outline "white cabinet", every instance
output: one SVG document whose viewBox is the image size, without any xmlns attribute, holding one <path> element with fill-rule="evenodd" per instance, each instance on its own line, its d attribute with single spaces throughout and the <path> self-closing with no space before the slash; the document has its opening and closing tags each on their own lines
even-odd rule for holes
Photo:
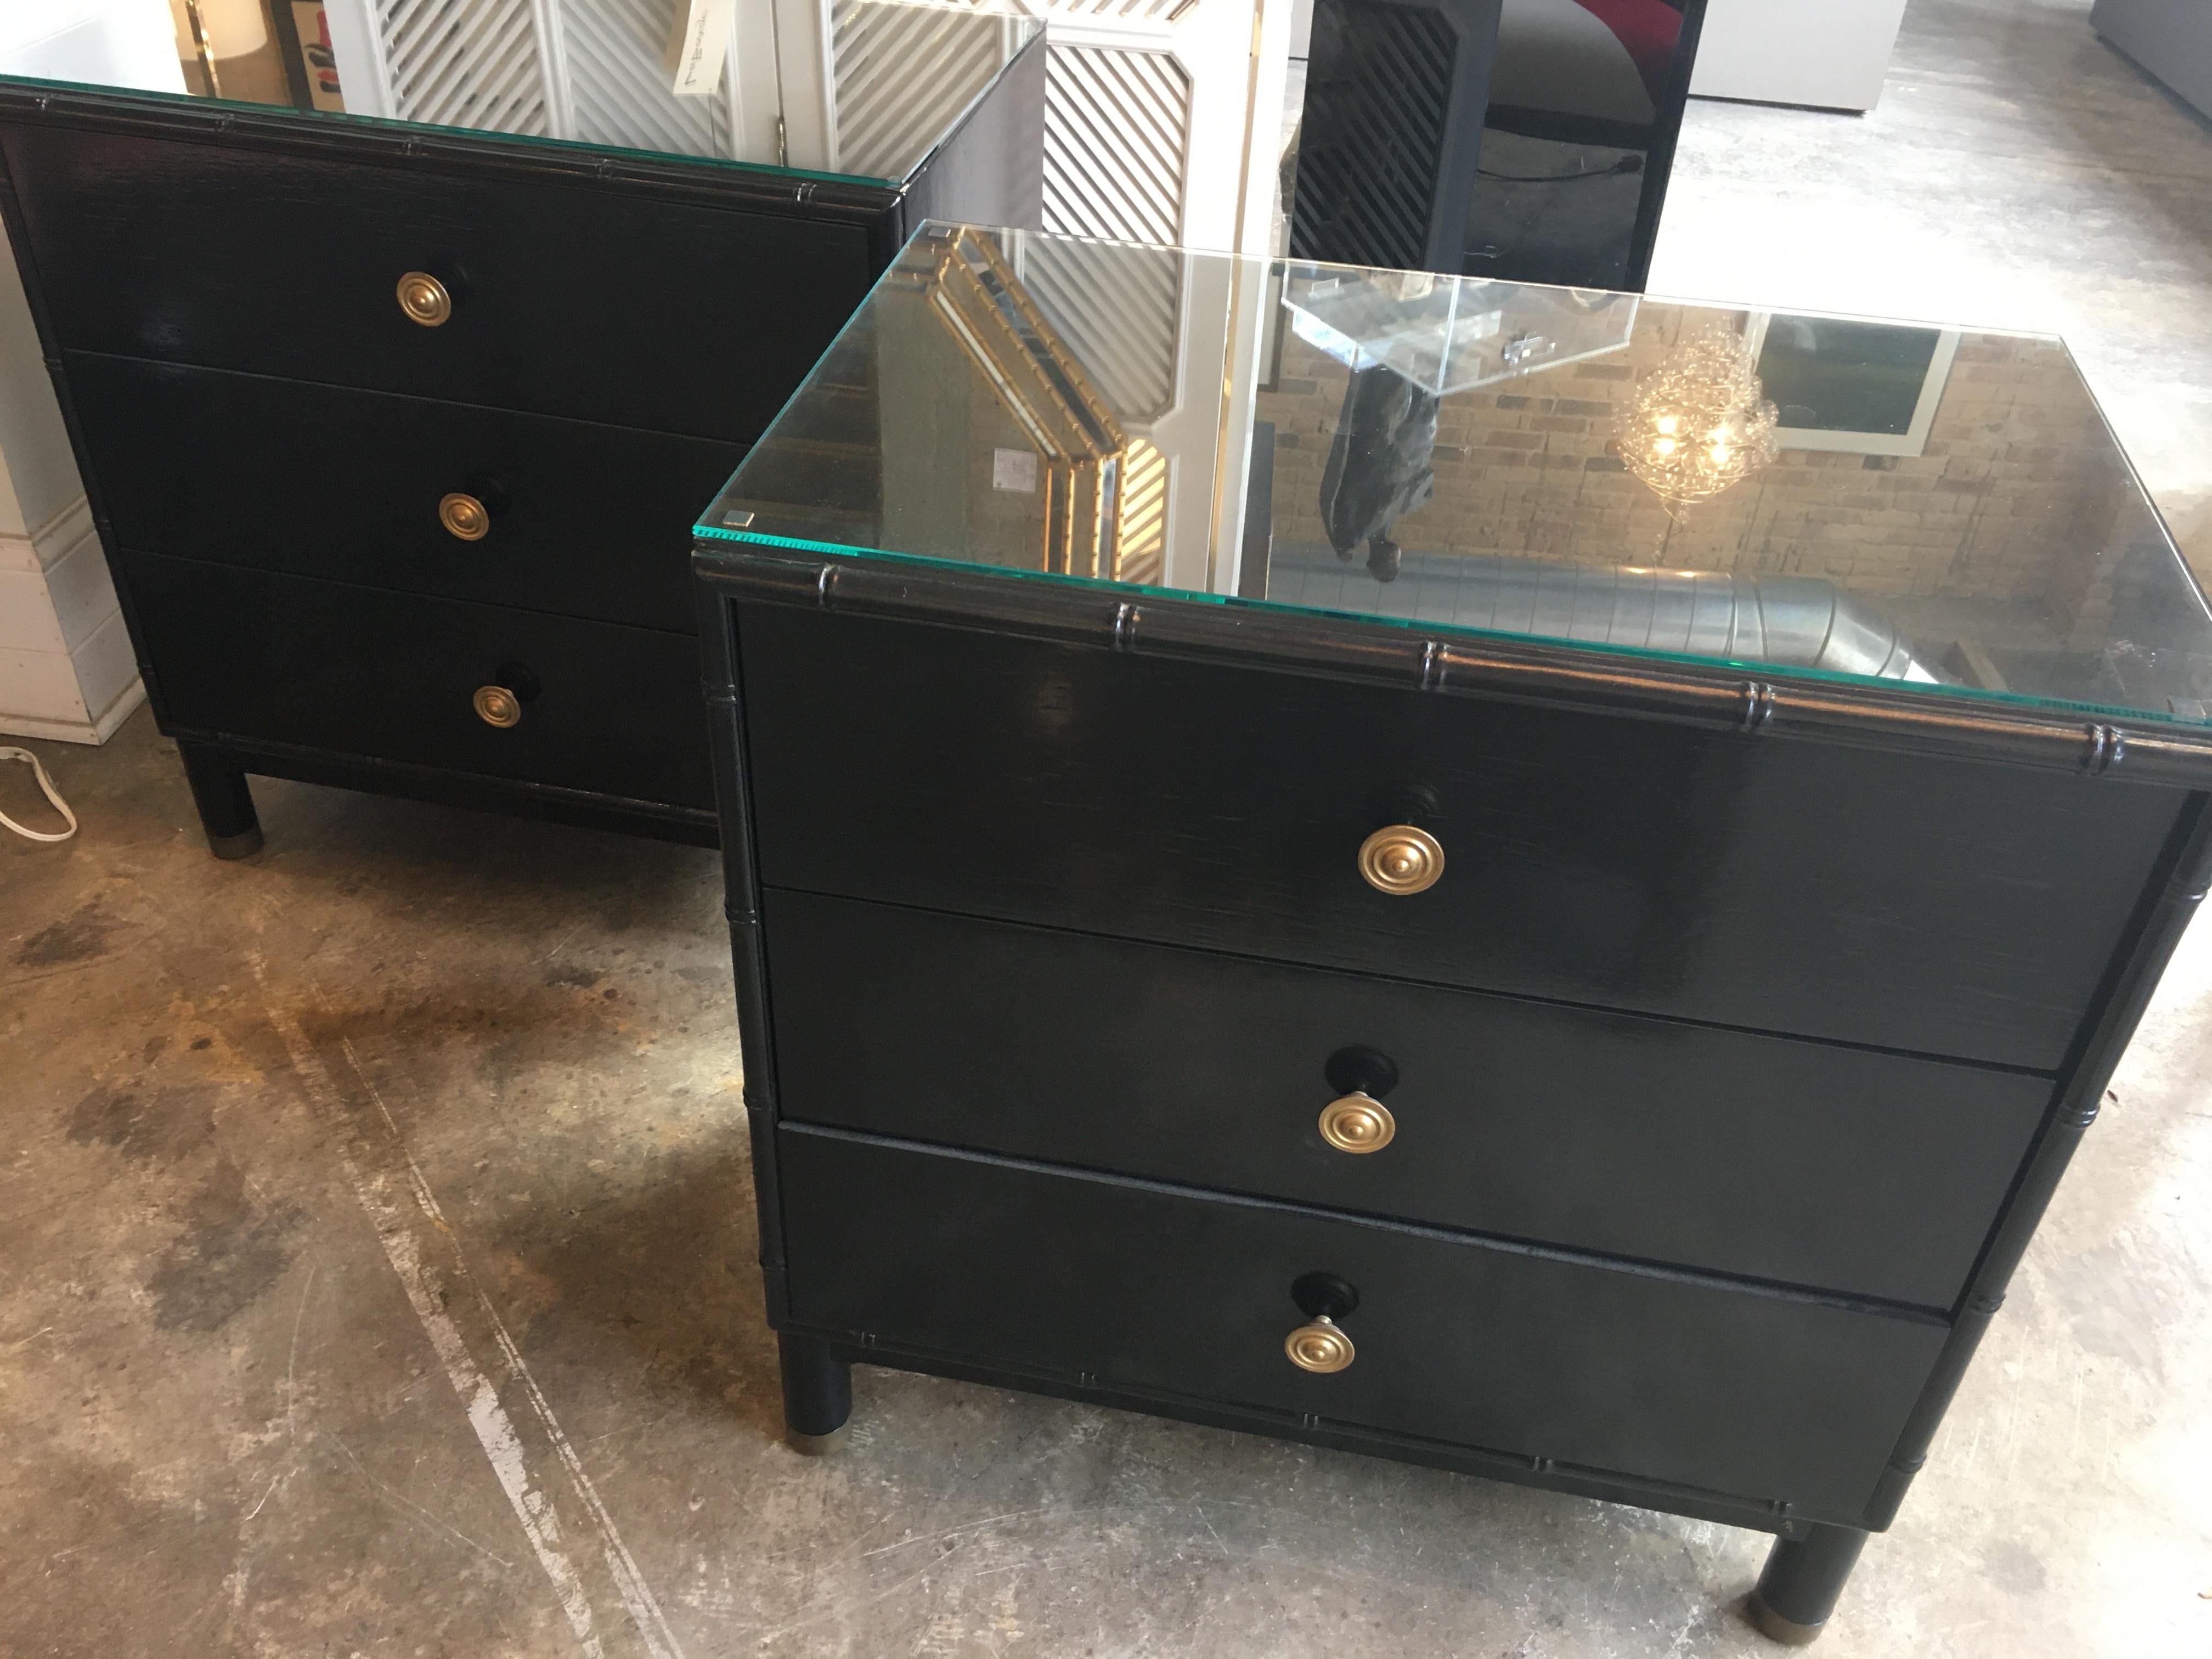
<svg viewBox="0 0 2212 1659">
<path fill-rule="evenodd" d="M 2097 0 L 2090 17 L 2091 27 L 2110 44 L 2201 112 L 2212 118 L 2212 4 L 2206 0 Z"/>
<path fill-rule="evenodd" d="M 1709 0 L 1690 88 L 1693 95 L 1855 111 L 1871 109 L 1878 101 L 1907 0 Z"/>
</svg>

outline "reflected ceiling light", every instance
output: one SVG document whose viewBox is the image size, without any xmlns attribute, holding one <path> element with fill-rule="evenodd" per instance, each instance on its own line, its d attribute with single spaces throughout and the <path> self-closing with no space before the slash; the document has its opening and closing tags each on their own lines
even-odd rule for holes
<svg viewBox="0 0 2212 1659">
<path fill-rule="evenodd" d="M 1626 468 L 1661 498 L 1671 517 L 1692 503 L 1716 495 L 1777 457 L 1778 412 L 1765 394 L 1744 339 L 1727 324 L 1716 322 L 1698 329 L 1680 340 L 1662 363 L 1640 386 L 1619 441 L 1619 452 Z"/>
</svg>

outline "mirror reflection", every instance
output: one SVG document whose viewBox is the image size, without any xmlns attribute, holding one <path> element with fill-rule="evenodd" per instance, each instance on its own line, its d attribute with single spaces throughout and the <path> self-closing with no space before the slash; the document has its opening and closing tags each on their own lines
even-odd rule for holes
<svg viewBox="0 0 2212 1659">
<path fill-rule="evenodd" d="M 889 180 L 902 180 L 1040 27 L 1034 20 L 983 7 L 956 9 L 887 0 L 842 0 L 818 12 L 763 0 L 109 0 L 22 38 L 0 28 L 0 71 L 19 76 L 292 110 Z"/>
<path fill-rule="evenodd" d="M 2212 618 L 2061 343 L 2045 337 L 1691 306 L 1599 292 L 1137 248 L 1026 234 L 928 227 L 735 479 L 702 528 L 1366 615 L 1382 620 L 1791 668 L 2201 721 L 2212 696 Z"/>
</svg>

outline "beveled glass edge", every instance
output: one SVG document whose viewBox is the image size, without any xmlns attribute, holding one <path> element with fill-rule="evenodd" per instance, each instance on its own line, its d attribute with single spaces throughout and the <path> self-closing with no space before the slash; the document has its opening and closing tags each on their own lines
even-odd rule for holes
<svg viewBox="0 0 2212 1659">
<path fill-rule="evenodd" d="M 823 172 L 716 155 L 661 150 L 541 135 L 529 135 L 340 111 L 304 111 L 291 104 L 270 104 L 105 83 L 88 83 L 16 74 L 0 75 L 0 88 L 51 88 L 57 92 L 161 104 L 182 110 L 242 117 L 276 123 L 289 119 L 310 125 L 307 131 L 321 131 L 334 125 L 362 132 L 431 137 L 441 141 L 488 141 L 524 150 L 551 149 L 566 154 L 634 158 L 645 161 L 712 167 L 777 179 L 902 189 L 910 179 Z M 972 104 L 961 112 L 963 120 Z"/>
<path fill-rule="evenodd" d="M 1628 662 L 1650 663 L 1707 672 L 1723 671 L 1757 679 L 1780 679 L 1884 694 L 1934 710 L 1966 703 L 2019 714 L 2045 713 L 2097 717 L 2106 722 L 2149 724 L 2188 733 L 2212 733 L 2212 714 L 2196 721 L 2136 707 L 2023 696 L 1985 688 L 1949 685 L 1933 690 L 1912 683 L 1750 659 L 1698 655 L 1544 635 L 1480 629 L 1463 623 L 1384 615 L 1058 573 L 1028 570 L 702 524 L 694 528 L 697 538 L 726 544 L 759 544 L 855 562 L 893 561 L 985 580 L 1047 584 L 1073 592 L 1128 594 L 1281 618 L 1314 617 L 1506 647 L 1534 647 Z"/>
<path fill-rule="evenodd" d="M 2066 359 L 2127 475 L 2184 578 L 2209 626 L 2212 626 L 2212 597 L 2209 597 L 2203 581 L 2191 564 L 2156 499 L 2145 483 L 2132 455 L 2121 441 L 2100 396 L 2069 342 L 2061 335 L 2033 337 L 2054 340 Z"/>
</svg>

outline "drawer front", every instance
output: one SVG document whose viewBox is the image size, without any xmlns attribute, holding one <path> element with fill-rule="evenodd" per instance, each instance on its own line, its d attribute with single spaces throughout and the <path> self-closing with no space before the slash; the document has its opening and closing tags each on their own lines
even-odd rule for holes
<svg viewBox="0 0 2212 1659">
<path fill-rule="evenodd" d="M 67 370 L 118 544 L 128 549 L 681 631 L 696 627 L 690 556 L 690 525 L 744 455 L 737 446 L 501 410 L 157 363 L 71 354 Z M 489 518 L 480 538 L 463 538 L 441 522 L 441 503 L 458 493 L 483 504 Z"/>
<path fill-rule="evenodd" d="M 769 605 L 738 607 L 759 867 L 767 884 L 2039 1069 L 2061 1065 L 2187 796 L 2124 783 L 1142 657 Z M 1445 868 L 1426 892 L 1386 896 L 1358 873 L 1357 851 L 1374 830 L 1410 818 L 1438 837 Z"/>
<path fill-rule="evenodd" d="M 713 794 L 696 641 L 686 635 L 387 592 L 188 561 L 127 553 L 121 565 L 170 725 L 586 791 L 635 800 L 710 809 Z M 526 693 L 519 722 L 504 729 L 487 724 L 471 707 L 477 688 L 498 683 Z"/>
<path fill-rule="evenodd" d="M 765 897 L 778 1106 L 782 1117 L 1236 1191 L 1935 1308 L 1955 1303 L 2041 1116 L 2051 1085 L 2012 1073 L 771 890 Z M 1379 1091 L 1395 1133 L 1378 1151 L 1340 1152 L 1321 1132 L 1339 1079 Z"/>
<path fill-rule="evenodd" d="M 1848 1524 L 1858 1521 L 1945 1335 L 1942 1325 L 1273 1206 L 915 1150 L 786 1127 L 776 1139 L 793 1321 L 944 1353 L 1280 1411 L 1795 1505 L 1800 1513 Z M 1308 1273 L 1336 1273 L 1359 1291 L 1358 1309 L 1341 1321 L 1357 1351 L 1350 1367 L 1327 1376 L 1300 1371 L 1285 1355 L 1285 1337 L 1303 1322 L 1291 1285 Z"/>
<path fill-rule="evenodd" d="M 848 318 L 872 278 L 865 231 L 859 227 L 674 204 L 598 187 L 445 177 L 426 168 L 295 158 L 251 149 L 55 128 L 6 126 L 0 136 L 47 306 L 63 347 L 440 398 L 738 441 L 755 439 Z M 435 276 L 451 294 L 451 317 L 436 327 L 410 321 L 396 298 L 400 277 L 413 270 Z"/>
</svg>

